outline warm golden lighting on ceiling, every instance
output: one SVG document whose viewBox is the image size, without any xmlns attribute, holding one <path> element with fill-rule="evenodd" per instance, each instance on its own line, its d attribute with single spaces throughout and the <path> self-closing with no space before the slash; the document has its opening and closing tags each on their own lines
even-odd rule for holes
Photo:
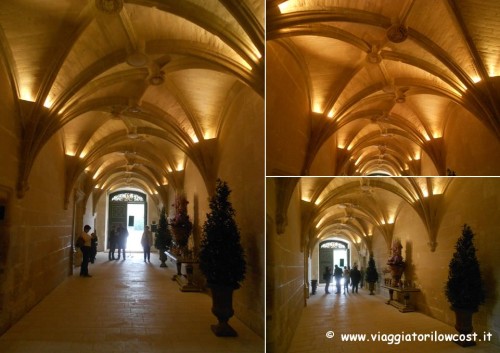
<svg viewBox="0 0 500 353">
<path fill-rule="evenodd" d="M 34 102 L 35 100 L 34 96 L 32 93 L 30 88 L 28 87 L 23 86 L 20 90 L 20 99 L 27 101 Z"/>
<path fill-rule="evenodd" d="M 290 5 L 290 1 L 286 1 L 278 5 L 280 12 L 281 14 L 286 13 L 286 12 Z"/>
<path fill-rule="evenodd" d="M 432 194 L 435 195 L 439 195 L 443 193 L 447 182 L 447 179 L 445 178 L 434 178 L 432 181 Z"/>
<path fill-rule="evenodd" d="M 216 137 L 215 134 L 216 134 L 215 129 L 207 129 L 204 133 L 204 139 L 207 140 L 212 139 Z"/>
<path fill-rule="evenodd" d="M 313 108 L 312 112 L 313 111 L 315 113 L 321 114 L 323 113 L 321 107 L 319 103 L 314 103 Z"/>
<path fill-rule="evenodd" d="M 471 77 L 472 81 L 475 83 L 477 83 L 481 81 L 481 78 L 478 76 L 475 76 Z"/>
<path fill-rule="evenodd" d="M 45 107 L 49 109 L 52 107 L 53 103 L 53 101 L 48 97 L 47 97 L 44 103 L 44 107 Z"/>
<path fill-rule="evenodd" d="M 326 216 L 323 216 L 317 223 L 315 227 L 317 229 L 324 223 Z"/>
</svg>

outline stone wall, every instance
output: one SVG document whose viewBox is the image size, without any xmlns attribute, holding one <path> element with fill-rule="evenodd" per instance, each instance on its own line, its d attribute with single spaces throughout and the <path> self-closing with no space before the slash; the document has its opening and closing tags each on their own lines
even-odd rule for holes
<svg viewBox="0 0 500 353">
<path fill-rule="evenodd" d="M 485 126 L 469 113 L 461 108 L 454 106 L 450 106 L 449 114 L 450 118 L 444 133 L 444 139 L 447 145 L 446 158 L 446 167 L 456 172 L 458 176 L 468 175 L 473 176 L 483 176 L 481 175 L 493 176 L 500 175 L 500 165 L 498 162 L 500 159 L 500 141 Z"/>
<path fill-rule="evenodd" d="M 267 312 L 267 352 L 286 352 L 294 335 L 305 304 L 304 277 L 304 256 L 300 244 L 301 221 L 300 208 L 300 196 L 297 187 L 295 190 L 288 208 L 287 215 L 288 222 L 283 234 L 277 234 L 276 227 L 276 191 L 273 179 L 268 178 L 266 190 L 267 210 L 266 238 L 267 258 L 266 266 L 267 270 L 267 296 L 266 300 Z"/>
<path fill-rule="evenodd" d="M 474 328 L 476 332 L 491 331 L 497 345 L 500 331 L 498 296 L 500 289 L 500 261 L 498 257 L 500 246 L 498 239 L 500 232 L 500 226 L 497 221 L 500 201 L 500 178 L 455 178 L 443 196 L 442 204 L 438 210 L 437 247 L 433 253 L 428 244 L 429 240 L 426 228 L 416 212 L 407 204 L 396 218 L 394 229 L 394 237 L 401 240 L 403 247 L 403 257 L 410 260 L 404 275 L 421 289 L 421 293 L 416 296 L 416 310 L 453 326 L 456 320 L 444 293 L 444 287 L 447 280 L 449 263 L 453 255 L 456 242 L 460 236 L 464 224 L 470 225 L 475 235 L 474 242 L 487 292 L 487 301 L 474 316 Z M 376 233 L 373 246 L 377 268 L 381 276 L 389 255 L 388 245 L 381 235 Z M 378 294 L 387 295 L 385 291 L 378 289 Z"/>
<path fill-rule="evenodd" d="M 30 188 L 22 199 L 16 199 L 15 191 L 18 163 L 10 163 L 10 168 L 15 174 L 3 179 L 1 185 L 9 191 L 10 197 L 6 209 L 6 220 L 2 228 L 2 247 L 0 293 L 0 333 L 4 332 L 30 310 L 67 277 L 71 273 L 73 212 L 64 209 L 64 182 L 65 173 L 62 147 L 56 135 L 42 150 L 33 167 L 29 180 Z M 5 135 L 12 137 L 16 132 L 1 131 L 0 136 L 2 143 L 2 155 L 16 154 L 15 144 L 8 146 L 3 145 Z"/>
<path fill-rule="evenodd" d="M 306 78 L 299 65 L 282 46 L 273 42 L 268 42 L 266 52 L 266 99 L 267 133 L 266 137 L 267 151 L 266 161 L 267 165 L 267 175 L 301 175 L 308 147 L 311 128 Z M 286 88 L 286 94 L 282 93 Z"/>
</svg>

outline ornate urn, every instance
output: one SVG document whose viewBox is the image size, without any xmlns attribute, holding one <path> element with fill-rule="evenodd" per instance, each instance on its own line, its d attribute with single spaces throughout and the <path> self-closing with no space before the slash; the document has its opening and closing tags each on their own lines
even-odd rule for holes
<svg viewBox="0 0 500 353">
<path fill-rule="evenodd" d="M 402 248 L 401 241 L 397 240 L 393 242 L 392 249 L 392 255 L 389 259 L 387 263 L 390 269 L 391 274 L 392 278 L 392 282 L 391 285 L 395 287 L 399 287 L 401 283 L 401 278 L 405 269 L 406 264 L 401 256 Z"/>
<path fill-rule="evenodd" d="M 188 249 L 187 248 L 189 237 L 192 231 L 193 225 L 189 218 L 187 211 L 187 204 L 189 203 L 183 193 L 181 193 L 176 196 L 175 201 L 173 205 L 175 210 L 175 214 L 170 220 L 169 224 L 173 235 L 173 241 L 174 245 L 177 255 L 186 255 Z"/>
</svg>

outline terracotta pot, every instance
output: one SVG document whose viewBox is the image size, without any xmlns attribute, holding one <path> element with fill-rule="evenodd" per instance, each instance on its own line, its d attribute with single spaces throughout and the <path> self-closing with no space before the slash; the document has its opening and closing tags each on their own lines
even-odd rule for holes
<svg viewBox="0 0 500 353">
<path fill-rule="evenodd" d="M 455 313 L 456 322 L 455 327 L 459 334 L 467 335 L 473 332 L 472 320 L 472 316 L 474 311 L 465 309 L 453 308 L 452 309 Z M 470 346 L 474 346 L 476 344 L 473 340 L 469 341 L 465 340 L 455 340 L 454 342 L 464 347 Z"/>
<path fill-rule="evenodd" d="M 219 337 L 236 337 L 237 333 L 228 323 L 229 319 L 235 314 L 232 305 L 232 299 L 234 287 L 230 286 L 211 284 L 209 284 L 212 294 L 212 313 L 218 318 L 218 325 L 212 325 L 211 328 L 215 335 Z"/>
</svg>

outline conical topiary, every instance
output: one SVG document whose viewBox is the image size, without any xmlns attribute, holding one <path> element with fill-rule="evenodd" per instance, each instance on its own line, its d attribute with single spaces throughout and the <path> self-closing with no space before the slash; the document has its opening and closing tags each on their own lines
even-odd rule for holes
<svg viewBox="0 0 500 353">
<path fill-rule="evenodd" d="M 378 273 L 376 269 L 375 262 L 373 256 L 374 255 L 370 255 L 370 260 L 369 258 L 368 266 L 366 270 L 365 278 L 368 283 L 374 283 L 378 281 Z"/>
<path fill-rule="evenodd" d="M 240 240 L 240 233 L 234 218 L 235 212 L 232 205 L 228 199 L 231 191 L 228 187 L 227 183 L 218 179 L 214 196 L 210 200 L 210 205 L 211 212 L 207 214 L 207 218 L 203 226 L 203 238 L 201 242 L 199 255 L 200 269 L 206 277 L 209 285 L 213 284 L 230 286 L 237 289 L 245 278 L 246 264 L 244 257 L 244 252 Z"/>
<path fill-rule="evenodd" d="M 162 262 L 162 267 L 165 267 L 165 256 L 164 252 L 170 248 L 172 240 L 172 237 L 168 227 L 167 219 L 166 214 L 165 207 L 162 207 L 158 226 L 157 230 L 155 234 L 155 246 L 159 251 L 160 259 Z"/>
<path fill-rule="evenodd" d="M 480 270 L 479 263 L 476 256 L 476 250 L 473 244 L 473 238 L 474 234 L 469 226 L 465 224 L 463 227 L 462 234 L 455 246 L 456 251 L 453 256 L 449 264 L 449 269 L 448 280 L 446 284 L 445 291 L 446 296 L 452 307 L 456 309 L 461 309 L 477 311 L 480 304 L 484 303 L 485 299 L 485 292 Z"/>
</svg>

